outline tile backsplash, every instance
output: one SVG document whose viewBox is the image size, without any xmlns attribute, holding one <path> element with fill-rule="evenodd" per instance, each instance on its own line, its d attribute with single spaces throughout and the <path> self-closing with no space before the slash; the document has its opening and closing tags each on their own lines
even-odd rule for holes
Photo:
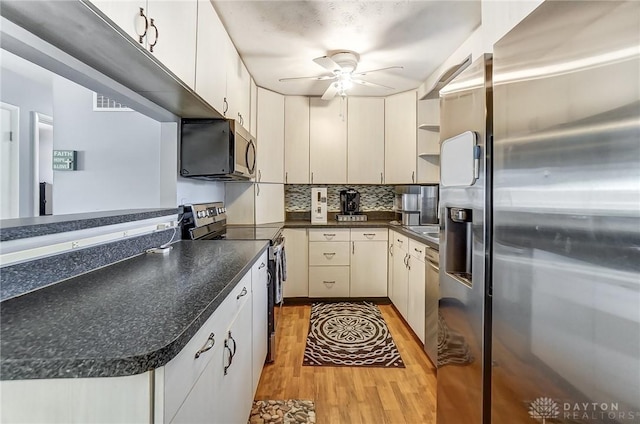
<svg viewBox="0 0 640 424">
<path fill-rule="evenodd" d="M 340 200 L 339 195 L 340 191 L 350 188 L 357 190 L 360 194 L 360 210 L 364 212 L 373 211 L 392 211 L 394 199 L 394 186 L 378 185 L 285 185 L 285 212 L 303 212 L 311 210 L 311 188 L 316 187 L 327 187 L 328 212 L 340 212 Z"/>
</svg>

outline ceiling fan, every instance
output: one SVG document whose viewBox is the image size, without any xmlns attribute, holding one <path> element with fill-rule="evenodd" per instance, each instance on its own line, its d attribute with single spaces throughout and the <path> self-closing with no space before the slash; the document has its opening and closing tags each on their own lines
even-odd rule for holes
<svg viewBox="0 0 640 424">
<path fill-rule="evenodd" d="M 403 66 L 394 66 L 362 72 L 354 73 L 358 64 L 358 55 L 350 51 L 341 51 L 328 56 L 324 56 L 313 59 L 314 62 L 331 72 L 331 74 L 311 77 L 305 77 L 283 78 L 278 80 L 282 82 L 296 80 L 302 80 L 333 81 L 328 87 L 322 96 L 322 100 L 331 100 L 337 93 L 341 96 L 346 96 L 346 91 L 352 87 L 354 83 L 365 86 L 389 89 L 394 88 L 370 82 L 358 78 L 372 73 L 392 69 L 403 69 Z"/>
</svg>

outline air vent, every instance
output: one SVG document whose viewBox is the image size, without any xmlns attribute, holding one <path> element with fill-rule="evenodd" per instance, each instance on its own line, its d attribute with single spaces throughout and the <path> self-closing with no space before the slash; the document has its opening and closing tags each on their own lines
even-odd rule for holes
<svg viewBox="0 0 640 424">
<path fill-rule="evenodd" d="M 113 100 L 102 94 L 93 92 L 93 111 L 110 112 L 121 112 L 132 111 L 134 110 L 118 102 Z"/>
</svg>

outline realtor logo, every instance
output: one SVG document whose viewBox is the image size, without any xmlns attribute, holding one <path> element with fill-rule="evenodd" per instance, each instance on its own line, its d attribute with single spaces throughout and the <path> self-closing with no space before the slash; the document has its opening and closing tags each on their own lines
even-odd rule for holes
<svg viewBox="0 0 640 424">
<path fill-rule="evenodd" d="M 546 397 L 541 397 L 530 403 L 529 410 L 529 415 L 534 419 L 542 419 L 542 423 L 545 424 L 547 419 L 551 419 L 556 418 L 560 415 L 560 410 L 558 405 L 553 399 Z"/>
</svg>

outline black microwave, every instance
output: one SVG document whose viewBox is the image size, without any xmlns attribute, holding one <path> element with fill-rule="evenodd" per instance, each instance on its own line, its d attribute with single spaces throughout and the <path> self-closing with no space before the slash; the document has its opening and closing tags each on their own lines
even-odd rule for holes
<svg viewBox="0 0 640 424">
<path fill-rule="evenodd" d="M 182 119 L 181 123 L 180 158 L 180 175 L 184 177 L 211 180 L 248 180 L 254 177 L 256 164 L 256 140 L 253 136 L 234 120 L 228 119 Z"/>
</svg>

